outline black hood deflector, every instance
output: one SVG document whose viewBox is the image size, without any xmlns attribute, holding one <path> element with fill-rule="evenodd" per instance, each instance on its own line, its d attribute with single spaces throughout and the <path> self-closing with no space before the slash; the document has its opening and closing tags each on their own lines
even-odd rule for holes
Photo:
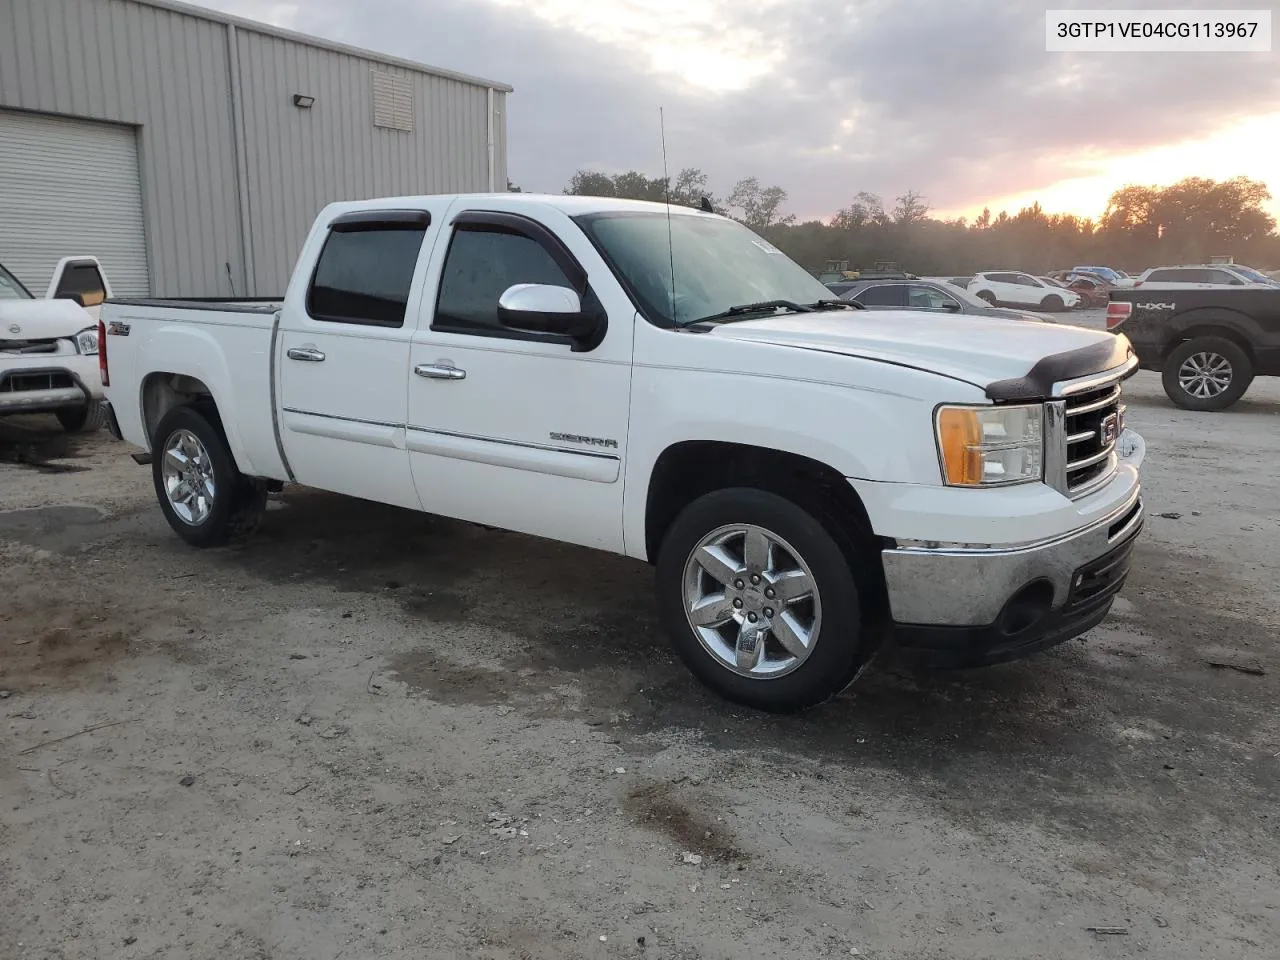
<svg viewBox="0 0 1280 960">
<path fill-rule="evenodd" d="M 1022 377 L 991 382 L 985 389 L 986 397 L 994 402 L 1041 401 L 1051 398 L 1054 384 L 1104 372 L 1125 364 L 1134 354 L 1133 347 L 1125 335 L 1116 335 L 1106 340 L 1074 350 L 1048 356 L 1040 360 Z"/>
</svg>

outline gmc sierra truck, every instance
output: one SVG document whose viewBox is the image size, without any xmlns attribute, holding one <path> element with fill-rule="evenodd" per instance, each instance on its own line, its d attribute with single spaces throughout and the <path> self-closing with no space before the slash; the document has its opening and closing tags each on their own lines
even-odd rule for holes
<svg viewBox="0 0 1280 960">
<path fill-rule="evenodd" d="M 1111 291 L 1106 320 L 1107 330 L 1129 338 L 1142 368 L 1161 372 L 1165 394 L 1180 408 L 1198 411 L 1224 411 L 1243 397 L 1255 376 L 1280 376 L 1280 290 L 1261 286 L 1188 289 L 1156 289 L 1145 287 Z"/>
<path fill-rule="evenodd" d="M 102 373 L 110 405 L 109 426 L 151 466 L 158 502 L 174 532 L 196 547 L 221 544 L 254 528 L 269 488 L 290 482 L 629 556 L 654 564 L 659 615 L 677 651 L 699 679 L 729 698 L 766 710 L 795 710 L 820 702 L 850 684 L 888 630 L 938 664 L 964 666 L 1005 661 L 1080 635 L 1104 618 L 1124 581 L 1143 518 L 1138 470 L 1145 446 L 1123 423 L 1122 383 L 1138 366 L 1126 338 L 1075 327 L 856 309 L 746 227 L 712 213 L 604 198 L 502 194 L 416 197 L 331 204 L 319 214 L 281 302 L 108 301 L 102 312 Z"/>
</svg>

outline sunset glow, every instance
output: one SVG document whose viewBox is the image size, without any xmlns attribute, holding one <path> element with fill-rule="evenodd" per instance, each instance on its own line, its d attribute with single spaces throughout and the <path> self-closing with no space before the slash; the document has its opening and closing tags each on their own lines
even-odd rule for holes
<svg viewBox="0 0 1280 960">
<path fill-rule="evenodd" d="M 972 205 L 936 211 L 936 217 L 978 216 L 985 205 L 995 214 L 1002 210 L 1011 213 L 1037 202 L 1049 213 L 1068 213 L 1095 219 L 1103 213 L 1111 193 L 1127 184 L 1166 186 L 1190 176 L 1222 180 L 1241 175 L 1267 183 L 1276 195 L 1268 205 L 1269 212 L 1280 219 L 1280 112 L 1249 119 L 1207 138 L 1162 146 L 1131 155 L 1063 157 L 1061 161 L 1096 170 L 1093 175 L 1058 181 L 1032 191 L 985 201 L 975 200 Z"/>
</svg>

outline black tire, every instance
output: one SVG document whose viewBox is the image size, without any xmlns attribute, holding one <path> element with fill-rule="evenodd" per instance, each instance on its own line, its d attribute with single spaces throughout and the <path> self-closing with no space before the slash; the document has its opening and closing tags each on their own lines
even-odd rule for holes
<svg viewBox="0 0 1280 960">
<path fill-rule="evenodd" d="M 983 290 L 976 293 L 976 296 L 991 305 L 994 306 L 998 305 L 998 301 L 995 295 L 991 291 Z"/>
<path fill-rule="evenodd" d="M 1232 406 L 1245 394 L 1254 377 L 1253 363 L 1246 351 L 1233 341 L 1224 337 L 1204 336 L 1183 342 L 1173 349 L 1161 363 L 1163 385 L 1167 395 L 1174 404 L 1183 409 L 1195 411 L 1222 411 Z M 1209 396 L 1197 396 L 1183 386 L 1181 373 L 1184 364 L 1195 363 L 1193 359 L 1202 356 L 1201 365 L 1207 362 L 1226 361 L 1229 379 L 1226 388 Z"/>
<path fill-rule="evenodd" d="M 105 411 L 101 401 L 91 400 L 81 407 L 57 410 L 55 414 L 64 430 L 69 433 L 87 433 L 99 430 L 105 421 Z"/>
<path fill-rule="evenodd" d="M 197 547 L 215 547 L 246 538 L 257 528 L 266 505 L 267 489 L 265 481 L 241 474 L 229 449 L 215 410 L 209 407 L 182 406 L 170 410 L 157 425 L 152 442 L 153 481 L 158 501 L 169 525 L 186 542 Z M 213 506 L 199 523 L 188 522 L 177 513 L 167 494 L 165 480 L 165 453 L 171 439 L 181 430 L 188 431 L 201 443 L 208 456 L 214 479 Z"/>
<path fill-rule="evenodd" d="M 1044 298 L 1041 305 L 1042 309 L 1049 312 L 1061 312 L 1065 307 L 1065 302 L 1061 297 L 1055 294 L 1052 294 Z"/>
<path fill-rule="evenodd" d="M 678 655 L 700 681 L 726 698 L 751 707 L 772 712 L 795 712 L 823 702 L 846 687 L 869 658 L 870 642 L 863 628 L 863 599 L 849 561 L 839 543 L 813 515 L 782 496 L 752 488 L 729 488 L 706 494 L 685 508 L 670 527 L 659 551 L 656 574 L 658 613 Z M 684 588 L 687 562 L 702 539 L 722 527 L 745 523 L 762 527 L 786 541 L 810 569 L 821 604 L 821 621 L 809 654 L 793 672 L 771 679 L 753 678 L 733 671 L 705 648 L 686 613 Z"/>
</svg>

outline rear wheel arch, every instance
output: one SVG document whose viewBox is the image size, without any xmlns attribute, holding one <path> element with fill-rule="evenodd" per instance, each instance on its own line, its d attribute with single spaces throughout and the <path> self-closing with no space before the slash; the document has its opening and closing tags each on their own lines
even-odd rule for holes
<svg viewBox="0 0 1280 960">
<path fill-rule="evenodd" d="M 222 428 L 221 420 L 212 390 L 200 379 L 188 375 L 162 371 L 149 373 L 142 381 L 140 398 L 144 431 L 149 440 L 154 437 L 155 430 L 167 413 L 176 407 L 197 404 L 206 414 L 209 410 Z"/>
<path fill-rule="evenodd" d="M 1180 317 L 1179 329 L 1170 337 L 1162 352 L 1162 358 L 1167 357 L 1183 343 L 1196 339 L 1210 337 L 1220 337 L 1231 341 L 1238 345 L 1252 361 L 1256 360 L 1252 341 L 1244 329 L 1251 321 L 1247 316 L 1236 311 L 1208 309 L 1192 311 Z"/>
</svg>

